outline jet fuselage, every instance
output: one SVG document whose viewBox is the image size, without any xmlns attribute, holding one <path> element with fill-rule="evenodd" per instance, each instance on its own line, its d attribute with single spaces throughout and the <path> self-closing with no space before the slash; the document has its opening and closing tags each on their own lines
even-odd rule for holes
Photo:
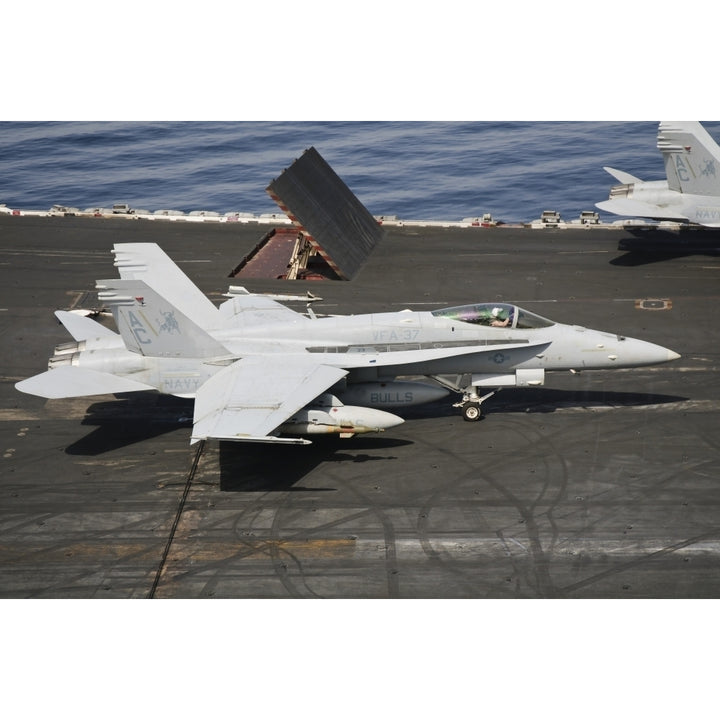
<svg viewBox="0 0 720 720">
<path fill-rule="evenodd" d="M 680 356 L 670 350 L 645 341 L 577 326 L 554 323 L 515 306 L 472 305 L 433 312 L 399 312 L 311 319 L 298 315 L 296 321 L 264 327 L 219 330 L 211 333 L 230 353 L 229 357 L 199 359 L 183 357 L 146 357 L 127 350 L 118 342 L 99 340 L 89 350 L 79 343 L 74 353 L 69 350 L 51 359 L 50 367 L 68 364 L 128 377 L 157 388 L 161 392 L 190 398 L 218 370 L 238 359 L 281 353 L 288 363 L 311 354 L 324 364 L 349 370 L 349 383 L 392 379 L 398 376 L 461 374 L 477 374 L 501 378 L 522 370 L 552 371 L 627 368 L 667 362 Z M 512 318 L 510 326 L 493 327 L 482 323 L 496 307 L 505 315 Z M 471 317 L 462 320 L 463 312 Z M 103 342 L 113 345 L 104 349 Z"/>
</svg>

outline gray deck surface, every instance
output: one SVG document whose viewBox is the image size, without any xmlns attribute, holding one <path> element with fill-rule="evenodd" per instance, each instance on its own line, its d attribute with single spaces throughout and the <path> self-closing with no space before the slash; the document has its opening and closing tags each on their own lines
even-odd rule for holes
<svg viewBox="0 0 720 720">
<path fill-rule="evenodd" d="M 0 596 L 60 598 L 717 598 L 720 594 L 720 393 L 717 334 L 720 265 L 712 237 L 703 234 L 699 248 L 671 235 L 662 253 L 618 250 L 619 241 L 653 244 L 616 230 L 553 230 L 390 227 L 359 275 L 352 282 L 247 281 L 250 290 L 320 294 L 315 313 L 353 313 L 432 308 L 481 301 L 511 301 L 553 319 L 649 340 L 682 353 L 680 361 L 655 368 L 547 376 L 545 388 L 503 391 L 487 403 L 481 423 L 465 423 L 449 400 L 414 409 L 404 424 L 385 433 L 285 448 L 212 442 L 189 447 L 191 403 L 153 394 L 46 401 L 15 391 L 14 382 L 44 370 L 55 345 L 71 339 L 53 317 L 53 310 L 95 305 L 94 280 L 115 276 L 110 250 L 114 242 L 157 242 L 216 303 L 232 282 L 227 275 L 268 229 L 257 225 L 156 222 L 102 219 L 0 217 Z"/>
</svg>

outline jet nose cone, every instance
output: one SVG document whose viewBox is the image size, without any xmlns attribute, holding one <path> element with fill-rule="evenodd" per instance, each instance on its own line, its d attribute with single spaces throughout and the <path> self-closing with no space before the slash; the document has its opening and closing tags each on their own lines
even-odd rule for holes
<svg viewBox="0 0 720 720">
<path fill-rule="evenodd" d="M 652 358 L 654 363 L 661 363 L 673 361 L 678 359 L 682 356 L 672 350 L 658 345 L 652 345 L 650 346 Z"/>
<path fill-rule="evenodd" d="M 679 354 L 665 347 L 644 341 L 630 338 L 624 338 L 621 342 L 616 345 L 614 351 L 614 356 L 610 356 L 619 367 L 637 367 L 660 364 L 676 360 L 681 356 Z"/>
</svg>

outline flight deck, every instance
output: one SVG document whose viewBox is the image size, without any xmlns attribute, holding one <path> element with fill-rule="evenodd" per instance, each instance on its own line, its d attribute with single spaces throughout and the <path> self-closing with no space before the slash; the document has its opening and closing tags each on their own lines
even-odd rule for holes
<svg viewBox="0 0 720 720">
<path fill-rule="evenodd" d="M 720 596 L 720 391 L 715 313 L 720 293 L 720 236 L 717 232 L 589 227 L 451 227 L 384 224 L 384 236 L 351 281 L 242 279 L 250 292 L 319 295 L 312 308 L 319 315 L 432 309 L 484 302 L 515 303 L 543 317 L 647 340 L 681 353 L 681 359 L 657 367 L 547 374 L 544 387 L 504 389 L 486 402 L 482 422 L 466 423 L 450 397 L 405 411 L 405 423 L 379 434 L 314 440 L 312 445 L 279 447 L 208 440 L 190 446 L 193 401 L 151 393 L 48 400 L 17 392 L 15 382 L 45 370 L 54 346 L 72 339 L 52 314 L 55 310 L 99 309 L 94 281 L 114 276 L 112 245 L 121 242 L 157 242 L 216 304 L 238 279 L 229 277 L 268 230 L 256 223 L 189 223 L 85 217 L 17 217 L 0 215 L 0 326 L 2 330 L 0 400 L 0 597 L 13 598 L 713 598 Z"/>
</svg>

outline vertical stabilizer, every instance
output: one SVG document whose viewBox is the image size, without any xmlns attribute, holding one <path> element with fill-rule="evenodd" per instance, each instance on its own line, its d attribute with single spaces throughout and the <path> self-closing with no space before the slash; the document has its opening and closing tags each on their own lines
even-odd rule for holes
<svg viewBox="0 0 720 720">
<path fill-rule="evenodd" d="M 669 189 L 687 194 L 720 196 L 720 148 L 710 135 L 699 122 L 664 121 L 660 123 L 658 132 L 657 145 L 663 156 Z"/>
<path fill-rule="evenodd" d="M 121 336 L 128 350 L 150 357 L 171 357 L 194 358 L 227 357 L 229 353 L 225 347 L 189 318 L 169 301 L 157 293 L 144 282 L 139 280 L 99 280 L 96 285 L 100 300 L 111 309 Z"/>
<path fill-rule="evenodd" d="M 123 243 L 114 245 L 115 264 L 122 280 L 142 280 L 154 289 L 188 318 L 204 328 L 213 329 L 217 327 L 219 320 L 217 308 L 181 270 L 169 256 L 155 243 Z"/>
</svg>

